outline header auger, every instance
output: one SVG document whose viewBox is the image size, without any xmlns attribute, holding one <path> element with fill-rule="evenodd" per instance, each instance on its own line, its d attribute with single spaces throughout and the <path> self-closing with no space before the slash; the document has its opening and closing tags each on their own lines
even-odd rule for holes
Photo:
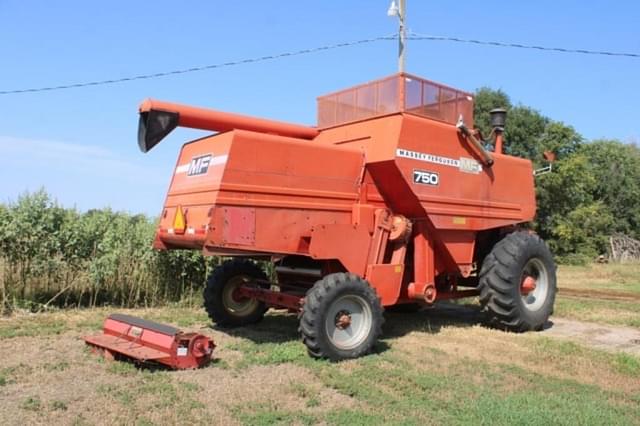
<svg viewBox="0 0 640 426">
<path fill-rule="evenodd" d="M 197 128 L 219 132 L 185 144 L 180 151 L 153 246 L 159 249 L 199 249 L 206 255 L 235 256 L 212 273 L 205 290 L 205 307 L 212 320 L 223 326 L 241 326 L 259 321 L 270 306 L 300 312 L 300 333 L 310 355 L 335 360 L 357 357 L 370 351 L 381 332 L 384 308 L 399 305 L 418 306 L 448 299 L 477 296 L 496 327 L 517 332 L 542 329 L 552 311 L 556 290 L 555 266 L 548 248 L 538 236 L 519 227 L 533 219 L 536 210 L 532 162 L 502 153 L 503 110 L 493 112 L 493 153 L 486 150 L 473 129 L 473 95 L 407 74 L 399 74 L 318 98 L 318 127 L 310 127 L 155 101 L 145 101 L 140 108 L 139 146 L 145 153 L 177 126 Z M 276 279 L 272 282 L 252 260 L 273 261 Z"/>
</svg>

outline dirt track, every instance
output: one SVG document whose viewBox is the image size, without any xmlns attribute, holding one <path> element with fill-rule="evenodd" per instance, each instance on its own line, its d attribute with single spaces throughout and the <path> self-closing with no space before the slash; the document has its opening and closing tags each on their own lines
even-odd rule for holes
<svg viewBox="0 0 640 426">
<path fill-rule="evenodd" d="M 553 316 L 542 334 L 550 337 L 574 340 L 593 348 L 615 352 L 623 352 L 640 355 L 640 329 L 627 327 L 572 320 Z M 434 314 L 443 318 L 462 318 L 467 321 L 481 323 L 483 320 L 482 313 L 472 307 L 450 304 L 434 308 Z M 581 291 L 575 291 L 575 297 L 583 297 L 578 295 Z M 565 295 L 567 289 L 563 289 L 561 294 Z M 602 292 L 612 294 L 616 292 Z"/>
<path fill-rule="evenodd" d="M 591 299 L 619 301 L 636 301 L 640 302 L 640 294 L 627 292 L 586 289 L 581 289 L 567 288 L 563 287 L 558 290 L 559 294 L 566 297 L 573 297 Z"/>
<path fill-rule="evenodd" d="M 570 320 L 562 318 L 553 318 L 550 327 L 542 332 L 546 335 L 561 338 L 567 338 L 575 340 L 592 347 L 612 351 L 620 351 L 640 355 L 640 330 L 629 327 L 620 327 Z"/>
</svg>

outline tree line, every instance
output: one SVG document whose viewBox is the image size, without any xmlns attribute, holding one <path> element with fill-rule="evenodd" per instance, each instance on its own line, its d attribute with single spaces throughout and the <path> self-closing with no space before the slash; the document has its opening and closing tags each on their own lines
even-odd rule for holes
<svg viewBox="0 0 640 426">
<path fill-rule="evenodd" d="M 483 87 L 477 91 L 475 109 L 476 125 L 483 134 L 490 134 L 489 111 L 494 108 L 503 107 L 508 111 L 505 133 L 505 151 L 509 154 L 533 160 L 535 168 L 544 166 L 543 153 L 547 151 L 553 152 L 557 159 L 553 166 L 553 172 L 536 177 L 537 214 L 532 228 L 545 239 L 559 262 L 564 263 L 583 263 L 591 261 L 599 255 L 607 255 L 609 248 L 609 236 L 621 234 L 640 240 L 640 149 L 634 144 L 611 139 L 587 140 L 572 127 L 552 119 L 527 106 L 513 105 L 510 99 L 504 92 Z"/>
<path fill-rule="evenodd" d="M 151 248 L 157 221 L 153 218 L 104 209 L 82 212 L 61 206 L 43 190 L 21 196 L 15 202 L 0 204 L 0 313 L 23 307 L 35 311 L 54 307 L 112 305 L 127 307 L 156 305 L 187 300 L 199 301 L 202 285 L 210 271 L 220 260 L 214 257 L 205 258 L 197 251 L 156 251 Z M 489 111 L 497 107 L 507 108 L 508 114 L 504 144 L 506 153 L 531 159 L 537 167 L 543 166 L 543 152 L 550 151 L 557 155 L 553 172 L 536 177 L 538 207 L 537 216 L 532 226 L 548 243 L 559 262 L 583 263 L 607 253 L 609 236 L 620 233 L 640 239 L 640 151 L 637 146 L 615 140 L 587 141 L 572 127 L 544 116 L 530 107 L 513 104 L 504 92 L 481 87 L 476 94 L 475 123 L 484 135 L 490 134 Z"/>
</svg>

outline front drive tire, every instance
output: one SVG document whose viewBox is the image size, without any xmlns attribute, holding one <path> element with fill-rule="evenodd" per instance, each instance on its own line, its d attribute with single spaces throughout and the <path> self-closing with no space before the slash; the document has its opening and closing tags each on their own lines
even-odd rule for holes
<svg viewBox="0 0 640 426">
<path fill-rule="evenodd" d="M 204 292 L 204 306 L 211 320 L 220 326 L 227 327 L 234 327 L 246 325 L 258 322 L 263 318 L 267 308 L 264 302 L 253 299 L 241 299 L 234 295 L 234 291 L 238 286 L 256 279 L 267 280 L 265 273 L 254 263 L 245 259 L 234 259 L 225 262 L 214 270 L 207 282 Z"/>
<path fill-rule="evenodd" d="M 490 324 L 498 328 L 510 331 L 519 332 L 534 330 L 542 330 L 552 313 L 557 290 L 556 281 L 556 268 L 552 255 L 543 240 L 537 235 L 521 231 L 508 235 L 496 244 L 482 264 L 479 283 L 480 299 L 481 304 L 488 315 Z"/>
<path fill-rule="evenodd" d="M 315 358 L 327 358 L 333 361 L 360 357 L 370 352 L 381 334 L 381 328 L 384 321 L 382 305 L 375 291 L 365 280 L 354 274 L 348 273 L 335 273 L 326 276 L 320 280 L 307 292 L 300 317 L 299 331 L 310 355 Z"/>
</svg>

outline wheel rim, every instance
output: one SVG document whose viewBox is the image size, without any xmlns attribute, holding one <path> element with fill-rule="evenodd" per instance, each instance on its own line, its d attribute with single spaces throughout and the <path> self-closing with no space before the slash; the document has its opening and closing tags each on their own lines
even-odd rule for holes
<svg viewBox="0 0 640 426">
<path fill-rule="evenodd" d="M 531 311 L 535 311 L 540 309 L 546 301 L 549 290 L 549 273 L 546 267 L 542 261 L 536 258 L 531 258 L 525 265 L 521 281 L 521 295 L 524 306 Z"/>
<path fill-rule="evenodd" d="M 328 310 L 325 322 L 325 328 L 327 333 L 327 337 L 334 346 L 342 350 L 349 350 L 357 347 L 365 341 L 369 335 L 372 325 L 372 313 L 371 308 L 367 302 L 362 297 L 355 295 L 344 295 L 339 298 L 332 304 Z"/>
<path fill-rule="evenodd" d="M 242 275 L 243 276 L 237 276 L 230 279 L 225 286 L 222 293 L 222 300 L 224 308 L 231 314 L 235 316 L 241 317 L 249 315 L 257 309 L 259 302 L 255 299 L 238 297 L 236 291 L 240 286 L 251 279 L 250 277 Z"/>
</svg>

